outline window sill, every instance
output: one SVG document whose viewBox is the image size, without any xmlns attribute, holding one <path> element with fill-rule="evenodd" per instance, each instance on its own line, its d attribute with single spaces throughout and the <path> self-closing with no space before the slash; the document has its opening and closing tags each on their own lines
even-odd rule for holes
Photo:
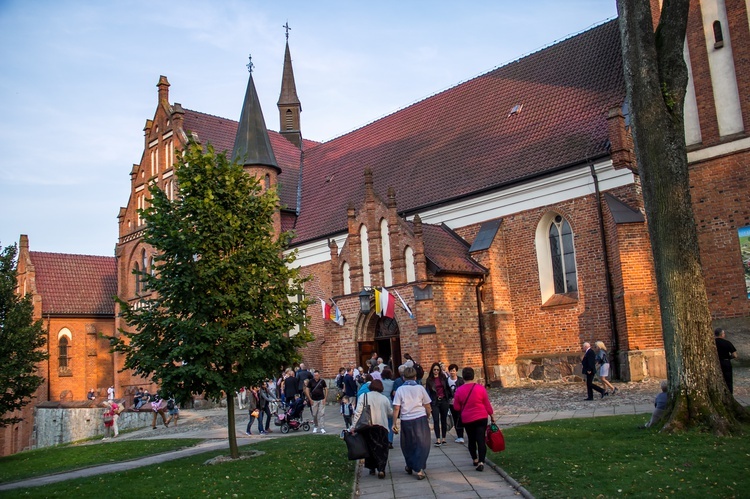
<svg viewBox="0 0 750 499">
<path fill-rule="evenodd" d="M 572 293 L 560 294 L 555 294 L 545 302 L 542 306 L 542 308 L 551 308 L 568 306 L 577 305 L 578 301 L 578 295 L 577 291 Z"/>
</svg>

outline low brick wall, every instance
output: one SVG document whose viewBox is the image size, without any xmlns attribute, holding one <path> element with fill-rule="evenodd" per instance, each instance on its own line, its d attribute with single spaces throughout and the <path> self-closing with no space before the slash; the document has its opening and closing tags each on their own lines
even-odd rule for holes
<svg viewBox="0 0 750 499">
<path fill-rule="evenodd" d="M 105 429 L 102 416 L 105 410 L 103 407 L 94 407 L 88 408 L 78 407 L 74 408 L 62 407 L 36 407 L 35 412 L 35 431 L 33 448 L 42 448 L 86 439 L 105 435 Z M 142 428 L 151 424 L 152 416 L 151 411 L 145 412 L 123 412 L 118 418 L 118 428 L 120 432 L 125 430 Z"/>
</svg>

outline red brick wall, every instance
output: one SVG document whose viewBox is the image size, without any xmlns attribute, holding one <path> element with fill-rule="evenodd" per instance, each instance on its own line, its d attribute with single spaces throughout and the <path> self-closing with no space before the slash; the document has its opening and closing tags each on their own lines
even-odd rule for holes
<svg viewBox="0 0 750 499">
<path fill-rule="evenodd" d="M 739 227 L 750 226 L 750 152 L 746 151 L 694 164 L 690 168 L 691 195 L 696 223 L 709 304 L 714 319 L 741 317 L 750 315 L 750 301 L 747 297 L 737 231 Z"/>
</svg>

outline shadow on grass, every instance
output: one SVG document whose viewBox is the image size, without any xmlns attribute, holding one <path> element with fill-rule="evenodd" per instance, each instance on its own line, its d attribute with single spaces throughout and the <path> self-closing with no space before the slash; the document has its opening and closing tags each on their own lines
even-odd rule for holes
<svg viewBox="0 0 750 499">
<path fill-rule="evenodd" d="M 201 439 L 166 439 L 162 440 L 150 440 L 112 441 L 94 445 L 88 442 L 50 447 L 23 452 L 0 458 L 0 483 L 4 483 L 105 464 L 130 460 L 172 451 L 193 446 L 202 441 Z"/>
<path fill-rule="evenodd" d="M 111 495 L 112 489 L 128 496 L 128 491 L 138 490 L 153 497 L 215 497 L 220 496 L 265 498 L 316 497 L 348 499 L 352 493 L 355 463 L 347 460 L 345 444 L 335 436 L 306 435 L 295 438 L 270 439 L 240 448 L 243 452 L 249 449 L 264 451 L 263 455 L 248 459 L 231 461 L 208 466 L 205 462 L 219 455 L 227 454 L 229 450 L 215 451 L 163 463 L 149 467 L 73 480 L 45 486 L 8 491 L 0 497 L 89 497 Z"/>
<path fill-rule="evenodd" d="M 492 460 L 538 498 L 565 497 L 743 497 L 750 489 L 750 425 L 745 425 L 745 436 L 718 438 L 706 433 L 690 433 L 679 435 L 666 435 L 650 429 L 637 429 L 648 419 L 646 415 L 551 421 L 505 429 L 506 449 L 503 453 L 489 453 Z"/>
</svg>

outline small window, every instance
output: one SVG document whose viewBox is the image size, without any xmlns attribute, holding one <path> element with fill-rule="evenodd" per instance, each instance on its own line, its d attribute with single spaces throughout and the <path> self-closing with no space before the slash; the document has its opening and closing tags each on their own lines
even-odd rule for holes
<svg viewBox="0 0 750 499">
<path fill-rule="evenodd" d="M 139 294 L 141 291 L 141 275 L 140 268 L 137 262 L 136 262 L 134 266 L 134 270 L 135 288 L 135 294 Z"/>
<path fill-rule="evenodd" d="M 287 109 L 286 113 L 285 114 L 285 130 L 293 130 L 294 128 L 294 118 L 293 113 L 291 109 Z"/>
<path fill-rule="evenodd" d="M 562 294 L 577 291 L 577 279 L 575 257 L 573 247 L 573 235 L 569 223 L 558 214 L 549 226 L 550 254 L 553 273 L 554 288 L 556 294 Z"/>
<path fill-rule="evenodd" d="M 714 48 L 716 49 L 723 48 L 724 44 L 721 22 L 717 20 L 713 24 L 713 29 L 715 41 Z"/>
<path fill-rule="evenodd" d="M 352 290 L 351 284 L 351 280 L 350 267 L 348 262 L 344 262 L 342 266 L 343 293 L 345 295 L 351 294 Z"/>
<path fill-rule="evenodd" d="M 415 263 L 414 256 L 414 251 L 410 246 L 406 246 L 404 253 L 404 257 L 406 272 L 406 282 L 412 282 L 416 281 Z"/>
<path fill-rule="evenodd" d="M 269 174 L 266 174 L 264 178 L 264 186 L 265 190 L 266 190 L 270 189 L 271 185 L 271 181 L 270 176 Z"/>
<path fill-rule="evenodd" d="M 69 369 L 69 341 L 67 336 L 61 336 L 59 340 L 58 346 L 59 350 L 59 367 L 61 370 L 65 370 Z"/>
</svg>

